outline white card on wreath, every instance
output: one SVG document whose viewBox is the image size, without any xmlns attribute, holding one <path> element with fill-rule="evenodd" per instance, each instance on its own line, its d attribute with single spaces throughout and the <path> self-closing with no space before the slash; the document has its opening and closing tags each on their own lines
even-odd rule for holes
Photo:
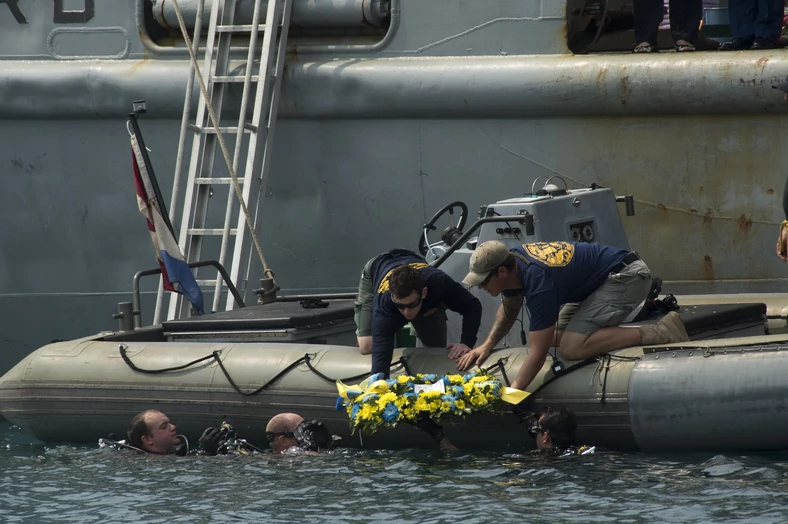
<svg viewBox="0 0 788 524">
<path fill-rule="evenodd" d="M 441 393 L 445 393 L 445 387 L 444 382 L 445 381 L 441 380 L 433 384 L 414 384 L 414 392 L 418 394 L 424 392 L 437 391 Z"/>
</svg>

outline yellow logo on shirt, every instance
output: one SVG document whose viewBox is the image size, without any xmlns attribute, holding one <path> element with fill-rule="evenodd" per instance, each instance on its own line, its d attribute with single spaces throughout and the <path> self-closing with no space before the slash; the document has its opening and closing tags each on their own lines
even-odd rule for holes
<svg viewBox="0 0 788 524">
<path fill-rule="evenodd" d="M 382 280 L 377 291 L 379 294 L 389 291 L 389 281 L 391 273 L 396 269 L 402 266 L 398 266 L 388 271 Z M 423 268 L 430 266 L 423 262 L 413 262 L 406 265 L 417 270 Z"/>
<path fill-rule="evenodd" d="M 523 244 L 523 248 L 528 255 L 534 259 L 545 264 L 549 267 L 562 267 L 567 265 L 572 260 L 574 253 L 574 245 L 566 242 L 539 242 Z"/>
<path fill-rule="evenodd" d="M 438 310 L 437 306 L 436 308 L 433 308 L 427 311 L 422 314 L 423 317 L 427 317 L 438 311 Z"/>
</svg>

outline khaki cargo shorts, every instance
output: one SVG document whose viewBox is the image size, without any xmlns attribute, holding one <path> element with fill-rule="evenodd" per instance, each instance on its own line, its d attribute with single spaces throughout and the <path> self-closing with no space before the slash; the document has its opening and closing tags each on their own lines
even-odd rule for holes
<svg viewBox="0 0 788 524">
<path fill-rule="evenodd" d="M 647 297 L 652 281 L 650 270 L 643 261 L 638 260 L 626 266 L 620 273 L 611 273 L 605 281 L 598 289 L 582 302 L 564 305 L 560 313 L 556 326 L 556 330 L 583 334 L 589 336 L 601 328 L 620 325 L 634 309 L 640 305 Z"/>
</svg>

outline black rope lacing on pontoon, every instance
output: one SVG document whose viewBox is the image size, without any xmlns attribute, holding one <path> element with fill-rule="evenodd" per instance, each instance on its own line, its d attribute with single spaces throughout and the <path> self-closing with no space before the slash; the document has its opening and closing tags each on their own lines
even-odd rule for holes
<svg viewBox="0 0 788 524">
<path fill-rule="evenodd" d="M 485 369 L 488 373 L 492 374 L 494 369 L 499 369 L 504 380 L 506 386 L 509 387 L 511 383 L 508 378 L 508 376 L 506 372 L 505 365 L 508 361 L 508 357 L 504 357 L 499 359 L 496 363 Z"/>
<path fill-rule="evenodd" d="M 611 360 L 632 361 L 640 360 L 640 357 L 633 357 L 604 354 L 603 355 L 592 357 L 577 363 L 565 369 L 563 373 L 551 377 L 531 393 L 531 395 L 522 402 L 526 403 L 534 399 L 539 392 L 557 379 L 588 365 L 598 363 L 601 359 L 605 358 L 609 359 L 607 369 L 602 386 L 603 391 L 602 392 L 601 402 L 605 403 L 605 396 L 607 373 L 609 370 Z"/>
<path fill-rule="evenodd" d="M 316 369 L 311 362 L 313 355 L 308 353 L 298 359 L 289 365 L 272 378 L 252 392 L 245 392 L 240 389 L 234 381 L 225 367 L 220 357 L 220 351 L 213 351 L 211 354 L 180 366 L 153 370 L 140 368 L 132 362 L 126 353 L 127 346 L 120 344 L 119 349 L 120 355 L 124 362 L 134 371 L 146 374 L 159 374 L 169 372 L 182 370 L 205 361 L 214 360 L 222 371 L 229 383 L 236 392 L 245 396 L 252 396 L 258 394 L 264 390 L 301 364 L 305 363 L 310 370 L 322 379 L 333 384 L 337 382 L 337 379 L 330 378 Z M 401 366 L 407 374 L 410 374 L 404 355 L 397 361 L 393 363 L 393 366 Z M 365 373 L 354 376 L 340 379 L 339 380 L 343 382 L 348 382 L 368 377 L 370 373 Z"/>
</svg>

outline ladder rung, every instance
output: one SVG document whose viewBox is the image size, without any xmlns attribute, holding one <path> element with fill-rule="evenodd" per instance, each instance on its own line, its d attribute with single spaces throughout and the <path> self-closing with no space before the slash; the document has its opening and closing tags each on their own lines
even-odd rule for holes
<svg viewBox="0 0 788 524">
<path fill-rule="evenodd" d="M 194 184 L 213 185 L 224 185 L 232 183 L 232 178 L 228 177 L 214 178 L 209 178 L 199 177 L 194 179 Z M 239 184 L 244 184 L 244 179 L 239 177 L 237 180 Z"/>
<path fill-rule="evenodd" d="M 227 76 L 216 76 L 212 77 L 214 82 L 231 83 L 243 83 L 245 80 L 245 76 L 237 75 L 229 75 Z M 250 79 L 251 82 L 256 82 L 260 79 L 258 75 L 252 75 Z"/>
<path fill-rule="evenodd" d="M 245 24 L 243 25 L 221 25 L 216 27 L 216 33 L 248 33 L 252 31 L 254 26 L 253 24 Z M 264 31 L 266 27 L 266 24 L 258 24 L 258 31 Z"/>
<path fill-rule="evenodd" d="M 224 232 L 223 228 L 206 229 L 202 228 L 191 228 L 187 230 L 189 235 L 196 236 L 221 236 Z M 232 227 L 229 231 L 229 235 L 237 235 L 237 229 Z"/>
<path fill-rule="evenodd" d="M 201 127 L 193 124 L 189 124 L 188 128 L 192 131 L 205 134 L 216 134 L 216 129 L 212 126 Z M 235 126 L 226 127 L 224 126 L 220 126 L 218 130 L 222 133 L 237 133 L 239 127 Z M 245 134 L 253 131 L 245 127 L 244 132 Z"/>
</svg>

